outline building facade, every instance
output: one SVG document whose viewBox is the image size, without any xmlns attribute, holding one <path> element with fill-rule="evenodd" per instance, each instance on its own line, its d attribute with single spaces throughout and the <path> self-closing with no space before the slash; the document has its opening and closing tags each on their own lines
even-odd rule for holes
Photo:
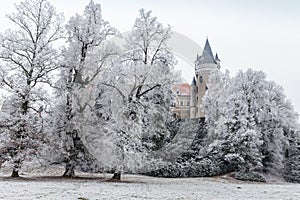
<svg viewBox="0 0 300 200">
<path fill-rule="evenodd" d="M 209 79 L 209 75 L 215 71 L 220 69 L 220 59 L 218 58 L 218 54 L 213 55 L 208 39 L 207 39 L 201 56 L 197 55 L 195 62 L 195 75 L 190 86 L 188 83 L 173 85 L 173 91 L 176 95 L 176 100 L 173 106 L 172 110 L 175 117 L 182 119 L 188 119 L 201 118 L 205 117 L 202 107 L 203 103 L 203 98 L 205 94 L 208 89 L 207 83 Z"/>
</svg>

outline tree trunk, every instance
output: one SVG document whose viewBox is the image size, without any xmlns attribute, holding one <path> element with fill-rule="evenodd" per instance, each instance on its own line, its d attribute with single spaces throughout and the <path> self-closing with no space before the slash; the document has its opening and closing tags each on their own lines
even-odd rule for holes
<svg viewBox="0 0 300 200">
<path fill-rule="evenodd" d="M 16 178 L 20 177 L 17 169 L 13 169 L 11 176 L 12 178 Z"/>
<path fill-rule="evenodd" d="M 121 174 L 123 174 L 119 171 L 117 172 L 115 172 L 113 176 L 110 180 L 111 181 L 121 181 Z"/>
<path fill-rule="evenodd" d="M 75 177 L 75 165 L 72 161 L 70 162 L 69 162 L 66 164 L 65 171 L 63 175 L 63 177 L 67 177 L 70 178 Z"/>
</svg>

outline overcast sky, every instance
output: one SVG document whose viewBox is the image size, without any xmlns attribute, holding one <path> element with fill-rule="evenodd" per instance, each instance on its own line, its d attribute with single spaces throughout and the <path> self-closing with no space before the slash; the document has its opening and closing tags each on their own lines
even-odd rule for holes
<svg viewBox="0 0 300 200">
<path fill-rule="evenodd" d="M 286 94 L 295 107 L 298 113 L 300 113 L 300 91 L 298 91 L 300 86 L 300 55 L 300 1 L 296 0 L 253 0 L 249 1 L 241 0 L 188 0 L 184 1 L 164 0 L 93 0 L 102 5 L 103 17 L 121 32 L 125 32 L 130 30 L 132 26 L 140 8 L 144 8 L 148 10 L 152 10 L 153 15 L 157 16 L 159 21 L 165 24 L 170 24 L 176 32 L 180 33 L 203 46 L 207 36 L 209 38 L 212 49 L 214 53 L 217 51 L 221 60 L 222 69 L 228 69 L 233 76 L 239 69 L 244 70 L 250 67 L 257 70 L 262 70 L 266 72 L 269 80 L 273 80 L 284 87 Z M 49 0 L 60 12 L 64 12 L 67 19 L 75 13 L 81 13 L 89 0 Z M 11 13 L 14 7 L 13 3 L 20 0 L 1 0 L 0 15 L 0 31 L 5 30 L 9 26 L 5 14 Z M 193 71 L 192 67 L 187 66 L 186 71 Z"/>
</svg>

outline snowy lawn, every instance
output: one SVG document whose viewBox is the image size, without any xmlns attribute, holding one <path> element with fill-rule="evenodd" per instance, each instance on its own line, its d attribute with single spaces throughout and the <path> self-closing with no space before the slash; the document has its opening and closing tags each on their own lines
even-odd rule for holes
<svg viewBox="0 0 300 200">
<path fill-rule="evenodd" d="M 248 200 L 264 199 L 277 200 L 296 200 L 300 199 L 300 184 L 280 183 L 252 183 L 233 180 L 229 178 L 220 177 L 214 178 L 183 178 L 179 179 L 157 178 L 134 175 L 125 175 L 123 183 L 104 182 L 104 180 L 109 178 L 112 175 L 92 175 L 92 179 L 81 179 L 43 178 L 29 177 L 26 179 L 11 179 L 5 178 L 2 173 L 2 178 L 0 178 L 0 199 L 8 200 L 25 199 L 31 200 L 36 199 L 71 200 L 86 199 L 90 200 L 103 199 L 111 200 L 112 199 L 164 199 L 186 199 L 191 200 L 196 199 L 207 200 L 218 199 L 223 200 L 227 199 Z"/>
</svg>

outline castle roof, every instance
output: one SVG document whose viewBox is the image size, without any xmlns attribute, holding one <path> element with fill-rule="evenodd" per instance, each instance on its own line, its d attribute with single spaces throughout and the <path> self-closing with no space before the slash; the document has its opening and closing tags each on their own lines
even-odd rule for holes
<svg viewBox="0 0 300 200">
<path fill-rule="evenodd" d="M 198 64 L 204 64 L 211 63 L 215 64 L 216 63 L 212 52 L 211 46 L 210 46 L 208 38 L 207 37 L 206 42 L 201 56 L 197 56 L 197 58 L 195 62 Z"/>
<path fill-rule="evenodd" d="M 196 85 L 196 80 L 194 76 L 191 84 L 192 85 Z"/>
<path fill-rule="evenodd" d="M 211 47 L 209 43 L 208 39 L 207 37 L 206 41 L 201 57 L 200 56 L 198 64 L 212 63 L 216 63 L 214 61 L 214 57 L 212 52 Z"/>
<path fill-rule="evenodd" d="M 208 38 L 207 37 L 204 49 L 202 54 L 203 58 L 205 56 L 210 56 L 208 57 L 213 58 L 213 54 L 211 48 L 211 46 L 210 46 Z"/>
<path fill-rule="evenodd" d="M 218 59 L 218 54 L 216 53 L 215 57 L 215 61 L 220 61 L 219 57 Z"/>
<path fill-rule="evenodd" d="M 179 84 L 173 85 L 172 89 L 175 94 L 180 95 L 190 95 L 190 85 L 187 83 L 182 83 L 184 84 Z"/>
</svg>

